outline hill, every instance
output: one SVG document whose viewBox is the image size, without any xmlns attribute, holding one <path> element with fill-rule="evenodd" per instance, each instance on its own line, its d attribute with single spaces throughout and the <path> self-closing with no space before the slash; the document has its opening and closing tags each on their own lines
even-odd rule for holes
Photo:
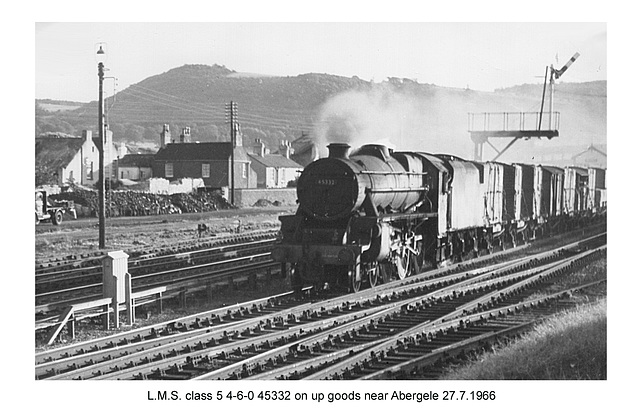
<svg viewBox="0 0 640 420">
<path fill-rule="evenodd" d="M 107 99 L 108 122 L 116 140 L 129 143 L 158 142 L 162 124 L 169 123 L 174 137 L 178 137 L 182 127 L 191 126 L 192 141 L 228 141 L 229 130 L 225 107 L 231 101 L 236 102 L 244 141 L 247 146 L 256 138 L 262 138 L 272 150 L 283 140 L 293 140 L 303 133 L 310 133 L 320 143 L 331 141 L 371 142 L 380 141 L 390 143 L 397 149 L 409 149 L 452 154 L 467 158 L 473 156 L 473 146 L 468 133 L 468 113 L 491 112 L 539 112 L 542 85 L 524 85 L 488 92 L 449 88 L 392 77 L 379 84 L 360 79 L 313 73 L 289 77 L 278 77 L 236 72 L 219 65 L 186 65 L 148 78 Z M 555 86 L 554 110 L 561 113 L 560 137 L 550 141 L 520 142 L 504 155 L 504 160 L 526 160 L 550 146 L 566 149 L 571 153 L 583 150 L 591 144 L 606 144 L 606 81 L 584 83 L 560 83 Z M 61 109 L 54 113 L 36 105 L 36 135 L 45 132 L 66 132 L 77 135 L 84 129 L 96 130 L 97 101 L 71 109 Z"/>
</svg>

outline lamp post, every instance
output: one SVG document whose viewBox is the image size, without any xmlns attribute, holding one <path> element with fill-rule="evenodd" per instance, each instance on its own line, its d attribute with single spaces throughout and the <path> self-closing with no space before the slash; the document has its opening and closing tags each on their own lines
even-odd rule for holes
<svg viewBox="0 0 640 420">
<path fill-rule="evenodd" d="M 96 59 L 98 63 L 99 90 L 98 113 L 98 119 L 99 141 L 98 147 L 99 157 L 99 179 L 98 198 L 99 238 L 99 249 L 105 249 L 105 191 L 104 168 L 104 153 L 105 131 L 105 126 L 103 104 L 104 106 L 103 98 L 104 64 L 106 57 L 106 53 L 101 44 L 96 54 Z"/>
</svg>

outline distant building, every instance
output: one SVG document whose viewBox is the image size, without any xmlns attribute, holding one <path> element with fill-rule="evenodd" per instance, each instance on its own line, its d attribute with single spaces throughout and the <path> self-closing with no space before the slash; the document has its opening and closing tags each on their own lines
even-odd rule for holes
<svg viewBox="0 0 640 420">
<path fill-rule="evenodd" d="M 94 186 L 99 179 L 99 153 L 98 149 L 99 137 L 92 137 L 91 130 L 85 130 L 81 137 L 42 137 L 36 138 L 35 156 L 36 170 L 45 170 L 56 179 L 56 184 L 61 185 L 76 184 L 86 186 Z M 112 142 L 112 132 L 107 129 L 104 148 L 105 154 L 104 158 L 105 176 L 115 178 L 115 166 L 113 162 L 117 160 L 119 152 Z"/>
<path fill-rule="evenodd" d="M 303 132 L 301 136 L 291 142 L 292 151 L 291 159 L 304 167 L 315 160 L 319 159 L 320 155 L 318 147 L 314 139 L 307 134 Z"/>
<path fill-rule="evenodd" d="M 211 142 L 199 143 L 182 142 L 165 144 L 154 157 L 153 168 L 154 177 L 159 177 L 174 181 L 183 178 L 202 178 L 206 187 L 214 188 L 231 187 L 231 154 L 233 150 L 235 188 L 255 188 L 257 184 L 255 175 L 250 170 L 251 161 L 243 147 L 232 148 L 231 143 L 215 143 Z"/>
<path fill-rule="evenodd" d="M 297 179 L 303 167 L 296 162 L 290 159 L 291 153 L 291 144 L 288 142 L 282 142 L 280 146 L 280 154 L 267 154 L 265 144 L 259 139 L 257 139 L 253 149 L 253 153 L 248 154 L 251 160 L 251 167 L 257 177 L 257 184 L 258 188 L 283 188 L 287 187 L 288 183 Z"/>
<path fill-rule="evenodd" d="M 143 181 L 152 177 L 153 175 L 153 163 L 155 155 L 153 154 L 129 154 L 119 159 L 117 165 L 118 179 L 128 179 L 134 181 Z"/>
<path fill-rule="evenodd" d="M 586 150 L 575 155 L 571 158 L 573 166 L 600 168 L 604 169 L 607 168 L 607 154 L 598 148 L 591 144 Z"/>
</svg>

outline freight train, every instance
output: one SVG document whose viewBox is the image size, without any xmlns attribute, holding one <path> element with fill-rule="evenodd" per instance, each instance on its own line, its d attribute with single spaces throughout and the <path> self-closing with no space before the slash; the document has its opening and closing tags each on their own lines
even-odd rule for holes
<svg viewBox="0 0 640 420">
<path fill-rule="evenodd" d="M 509 247 L 590 219 L 606 217 L 606 200 L 605 169 L 572 167 L 560 168 L 549 166 L 468 161 L 449 155 L 437 155 L 420 152 L 394 152 L 384 145 L 366 145 L 349 154 L 349 144 L 334 143 L 329 145 L 329 156 L 309 164 L 299 177 L 297 189 L 299 207 L 294 215 L 281 216 L 281 240 L 272 250 L 272 259 L 283 263 L 290 271 L 293 288 L 298 290 L 307 285 L 323 288 L 345 288 L 356 292 L 364 285 L 372 287 L 397 278 L 402 279 L 414 273 Z"/>
</svg>

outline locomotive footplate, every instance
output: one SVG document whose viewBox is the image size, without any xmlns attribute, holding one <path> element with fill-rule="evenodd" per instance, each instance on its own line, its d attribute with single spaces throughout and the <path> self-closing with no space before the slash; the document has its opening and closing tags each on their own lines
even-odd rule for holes
<svg viewBox="0 0 640 420">
<path fill-rule="evenodd" d="M 311 265 L 355 265 L 359 263 L 361 254 L 366 248 L 359 245 L 333 245 L 311 244 L 281 244 L 276 246 L 272 252 L 272 258 L 276 261 L 283 262 L 298 263 L 303 261 Z"/>
</svg>

